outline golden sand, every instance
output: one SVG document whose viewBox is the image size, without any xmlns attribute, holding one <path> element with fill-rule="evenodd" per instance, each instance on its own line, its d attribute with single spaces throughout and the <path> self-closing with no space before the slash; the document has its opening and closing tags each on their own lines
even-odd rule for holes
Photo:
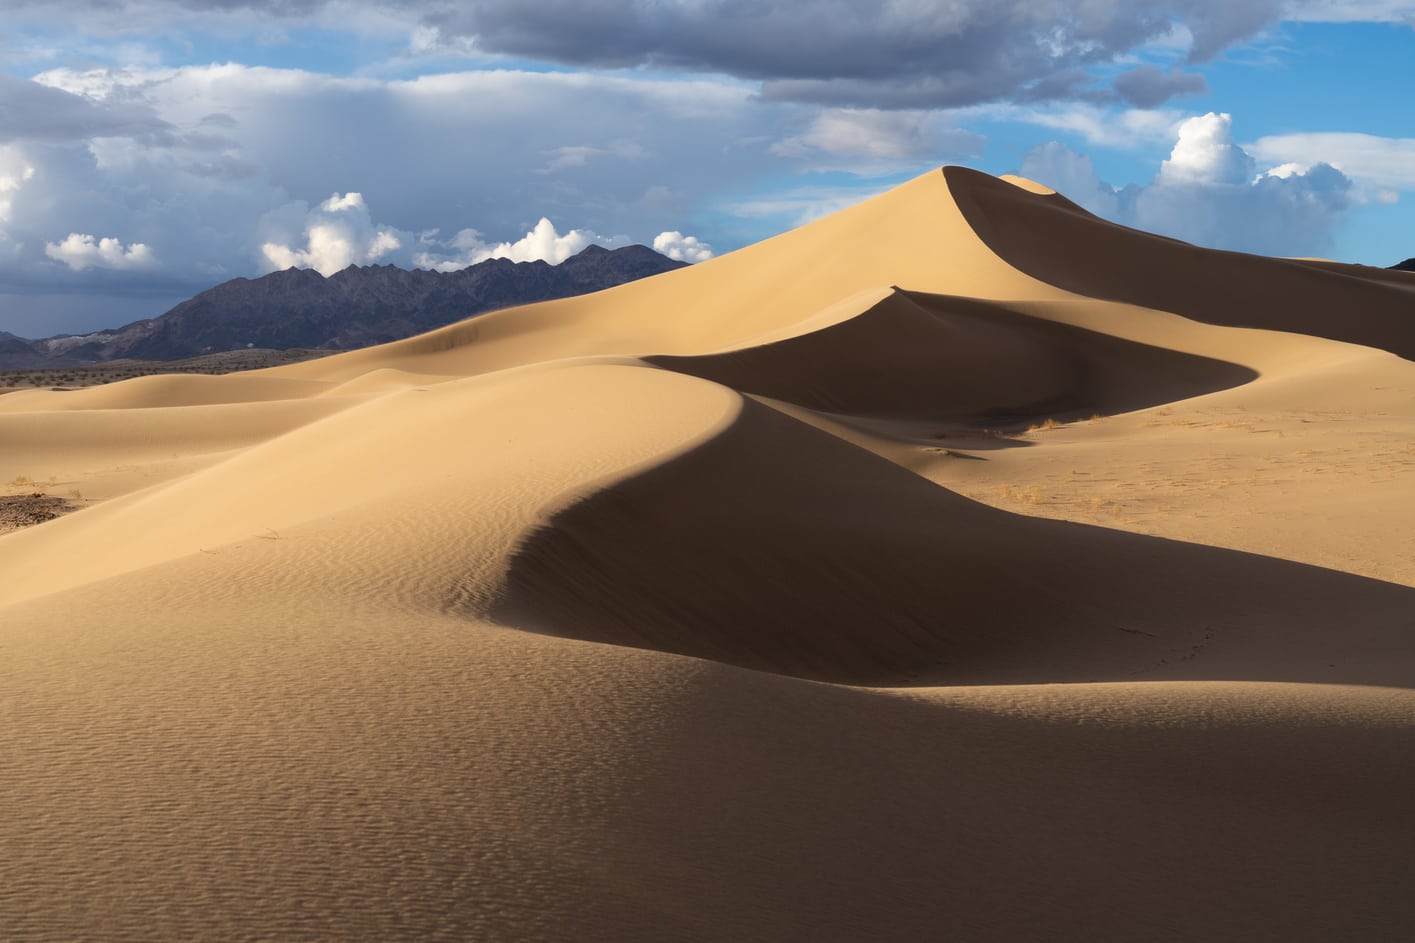
<svg viewBox="0 0 1415 943">
<path fill-rule="evenodd" d="M 148 377 L 77 391 L 20 390 L 0 400 L 0 494 L 73 493 L 83 509 L 0 538 L 0 940 L 1206 940 L 1407 940 L 1415 920 L 1410 851 L 1415 808 L 1415 276 L 1328 263 L 1212 252 L 1104 223 L 1043 187 L 948 167 L 821 221 L 719 259 L 593 295 L 507 310 L 382 347 L 228 377 Z"/>
</svg>

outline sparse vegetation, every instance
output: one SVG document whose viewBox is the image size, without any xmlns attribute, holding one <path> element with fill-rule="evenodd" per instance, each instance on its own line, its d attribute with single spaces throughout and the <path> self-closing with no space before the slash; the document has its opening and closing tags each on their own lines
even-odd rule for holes
<svg viewBox="0 0 1415 943">
<path fill-rule="evenodd" d="M 0 390 L 9 391 L 27 388 L 58 390 L 91 387 L 146 376 L 169 374 L 221 375 L 305 361 L 329 355 L 335 351 L 302 349 L 282 350 L 250 349 L 211 354 L 179 361 L 118 361 L 75 367 L 0 371 Z"/>
<path fill-rule="evenodd" d="M 78 507 L 63 497 L 53 496 L 40 492 L 10 496 L 0 496 L 0 534 L 52 520 Z"/>
</svg>

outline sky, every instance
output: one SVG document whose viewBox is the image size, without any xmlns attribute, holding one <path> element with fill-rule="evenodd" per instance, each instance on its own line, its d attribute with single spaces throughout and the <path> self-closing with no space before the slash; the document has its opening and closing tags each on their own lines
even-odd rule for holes
<svg viewBox="0 0 1415 943">
<path fill-rule="evenodd" d="M 1047 183 L 1106 219 L 1211 247 L 1386 266 L 1415 255 L 1415 0 L 796 0 L 0 0 L 0 330 L 28 337 L 80 333 L 152 316 L 219 282 L 300 265 L 329 274 L 356 263 L 451 270 L 492 256 L 559 261 L 588 245 L 642 243 L 694 263 L 760 241 L 948 163 Z"/>
</svg>

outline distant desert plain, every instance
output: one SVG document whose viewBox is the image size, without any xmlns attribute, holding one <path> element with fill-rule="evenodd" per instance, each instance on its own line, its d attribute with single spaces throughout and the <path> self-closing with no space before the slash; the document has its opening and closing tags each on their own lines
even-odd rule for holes
<svg viewBox="0 0 1415 943">
<path fill-rule="evenodd" d="M 0 496 L 35 510 L 0 538 L 0 933 L 6 941 L 747 941 L 1409 941 L 1415 925 L 1415 273 L 1215 252 L 1112 225 L 1032 182 L 948 167 L 802 228 L 714 260 L 591 295 L 500 311 L 384 346 L 227 376 L 149 376 L 82 389 L 0 395 Z"/>
</svg>

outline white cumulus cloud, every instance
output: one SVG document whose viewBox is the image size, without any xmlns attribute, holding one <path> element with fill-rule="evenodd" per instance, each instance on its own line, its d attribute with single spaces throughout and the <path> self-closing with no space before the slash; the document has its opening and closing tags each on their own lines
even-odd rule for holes
<svg viewBox="0 0 1415 943">
<path fill-rule="evenodd" d="M 336 193 L 311 211 L 302 203 L 292 204 L 266 215 L 266 225 L 288 234 L 293 227 L 297 234 L 269 239 L 261 244 L 261 252 L 269 270 L 281 270 L 293 267 L 314 269 L 327 277 L 352 265 L 375 262 L 403 246 L 403 236 L 394 229 L 375 225 L 360 192 L 350 192 L 343 195 Z"/>
<path fill-rule="evenodd" d="M 1150 184 L 1117 188 L 1099 178 L 1089 158 L 1055 142 L 1033 149 L 1024 159 L 1019 173 L 1053 188 L 1100 216 L 1125 225 L 1214 248 L 1273 255 L 1313 255 L 1325 251 L 1353 200 L 1353 181 L 1331 164 L 1287 162 L 1255 174 L 1256 159 L 1231 139 L 1232 117 L 1211 113 L 1181 122 L 1172 152 Z"/>
<path fill-rule="evenodd" d="M 453 271 L 494 258 L 505 258 L 515 262 L 544 261 L 552 265 L 559 264 L 592 244 L 613 248 L 628 244 L 629 240 L 624 236 L 605 237 L 586 229 L 573 229 L 561 235 L 548 218 L 542 217 L 534 227 L 518 240 L 491 244 L 484 241 L 481 233 L 473 229 L 462 229 L 450 242 L 440 243 L 430 237 L 424 238 L 423 243 L 433 247 L 413 255 L 413 265 L 444 272 Z"/>
<path fill-rule="evenodd" d="M 694 236 L 684 234 L 678 231 L 665 231 L 656 236 L 653 242 L 654 249 L 672 259 L 692 263 L 702 262 L 712 258 L 714 254 L 711 246 Z"/>
<path fill-rule="evenodd" d="M 502 242 L 489 250 L 483 258 L 506 258 L 516 262 L 543 260 L 551 264 L 557 264 L 578 253 L 592 243 L 607 245 L 617 240 L 607 239 L 587 230 L 573 229 L 561 235 L 548 218 L 542 217 L 535 226 L 520 239 L 513 242 Z"/>
<path fill-rule="evenodd" d="M 1232 115 L 1211 113 L 1182 121 L 1178 128 L 1178 139 L 1169 158 L 1162 163 L 1159 178 L 1166 183 L 1215 183 L 1238 184 L 1247 182 L 1253 176 L 1255 161 L 1243 149 L 1232 141 Z"/>
<path fill-rule="evenodd" d="M 46 243 L 45 252 L 49 258 L 62 262 L 72 270 L 81 271 L 91 268 L 122 270 L 146 268 L 154 264 L 156 260 L 150 248 L 142 243 L 135 243 L 125 246 L 120 240 L 110 237 L 97 238 L 90 234 L 70 233 L 61 243 Z"/>
</svg>

